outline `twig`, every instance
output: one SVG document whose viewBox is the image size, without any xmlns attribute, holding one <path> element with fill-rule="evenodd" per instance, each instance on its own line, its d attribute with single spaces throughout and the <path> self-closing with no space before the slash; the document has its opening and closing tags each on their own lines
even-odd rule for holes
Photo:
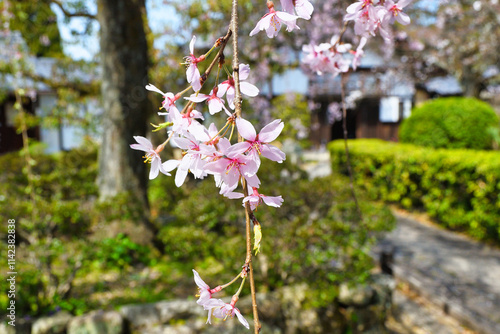
<svg viewBox="0 0 500 334">
<path fill-rule="evenodd" d="M 343 121 L 342 126 L 343 124 L 343 132 L 344 142 L 346 157 L 346 163 L 349 176 L 350 183 L 350 187 L 353 199 L 355 203 L 356 209 L 358 216 L 360 222 L 363 222 L 363 218 L 361 210 L 359 205 L 354 187 L 354 182 L 352 168 L 349 151 L 348 142 L 347 119 L 347 112 L 346 107 L 344 86 L 346 77 L 344 73 L 341 73 L 341 97 L 342 101 Z"/>
<path fill-rule="evenodd" d="M 233 70 L 233 75 L 235 90 L 235 96 L 234 100 L 235 108 L 235 112 L 238 117 L 241 117 L 242 111 L 241 107 L 242 99 L 240 88 L 238 49 L 238 0 L 232 0 L 232 9 L 230 29 L 232 31 L 233 43 L 233 60 L 232 64 Z M 251 233 L 251 216 L 253 214 L 248 201 L 245 204 L 246 228 L 246 260 L 245 265 L 248 265 L 251 293 L 253 314 L 254 318 L 254 333 L 257 334 L 260 332 L 261 326 L 259 321 L 257 305 L 255 284 L 253 275 L 252 258 Z M 248 190 L 246 181 L 244 178 L 242 183 L 244 196 L 248 196 Z M 239 142 L 243 141 L 243 138 L 239 134 L 238 139 Z"/>
<path fill-rule="evenodd" d="M 97 19 L 96 15 L 90 14 L 89 12 L 83 11 L 79 11 L 71 12 L 65 8 L 61 1 L 57 0 L 51 0 L 50 2 L 56 5 L 63 13 L 66 17 L 83 17 L 91 19 Z"/>
</svg>

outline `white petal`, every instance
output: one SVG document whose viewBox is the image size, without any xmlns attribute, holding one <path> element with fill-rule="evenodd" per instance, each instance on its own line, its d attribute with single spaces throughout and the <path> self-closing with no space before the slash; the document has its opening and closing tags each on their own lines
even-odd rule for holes
<svg viewBox="0 0 500 334">
<path fill-rule="evenodd" d="M 211 288 L 203 281 L 198 273 L 193 269 L 193 271 L 195 282 L 200 288 L 209 289 Z"/>
<path fill-rule="evenodd" d="M 188 172 L 188 170 L 178 168 L 176 172 L 175 181 L 175 183 L 177 187 L 181 187 L 185 180 L 187 176 Z"/>
<path fill-rule="evenodd" d="M 240 82 L 240 89 L 242 93 L 248 96 L 253 97 L 257 96 L 259 93 L 259 89 L 254 85 L 250 83 L 246 82 Z"/>
<path fill-rule="evenodd" d="M 141 145 L 150 150 L 154 149 L 153 148 L 153 146 L 151 142 L 146 138 L 142 136 L 134 136 L 133 138 Z"/>
<path fill-rule="evenodd" d="M 165 95 L 165 93 L 160 90 L 155 86 L 151 84 L 146 85 L 145 87 L 147 90 L 159 93 L 163 95 Z"/>
<path fill-rule="evenodd" d="M 194 54 L 194 45 L 196 41 L 196 37 L 197 36 L 193 35 L 192 40 L 190 42 L 190 53 L 193 54 Z"/>
<path fill-rule="evenodd" d="M 209 95 L 201 94 L 193 94 L 189 97 L 185 97 L 184 99 L 197 103 L 203 102 L 204 101 L 210 97 Z"/>
<path fill-rule="evenodd" d="M 177 168 L 181 161 L 172 159 L 163 163 L 162 166 L 163 170 L 164 170 L 167 172 L 169 172 Z"/>
<path fill-rule="evenodd" d="M 249 325 L 247 321 L 241 314 L 239 311 L 240 310 L 235 309 L 235 313 L 238 318 L 239 321 L 248 329 L 250 329 Z"/>
</svg>

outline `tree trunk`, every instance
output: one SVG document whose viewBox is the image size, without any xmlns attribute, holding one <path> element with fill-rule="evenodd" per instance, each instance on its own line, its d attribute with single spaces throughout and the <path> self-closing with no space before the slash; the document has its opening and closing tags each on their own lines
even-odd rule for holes
<svg viewBox="0 0 500 334">
<path fill-rule="evenodd" d="M 144 136 L 146 132 L 147 118 L 151 108 L 144 87 L 148 82 L 148 53 L 143 18 L 145 7 L 144 0 L 98 0 L 98 19 L 100 26 L 100 39 L 102 70 L 102 95 L 104 110 L 102 144 L 99 159 L 99 172 L 98 183 L 101 200 L 110 199 L 121 193 L 127 192 L 143 203 L 145 209 L 148 209 L 147 192 L 147 181 L 146 166 L 143 162 L 141 151 L 132 150 L 129 145 L 135 142 L 133 136 Z"/>
<path fill-rule="evenodd" d="M 462 70 L 461 80 L 461 85 L 463 89 L 464 96 L 471 97 L 479 98 L 481 92 L 483 88 L 483 79 L 481 75 L 477 75 L 471 68 L 464 66 Z"/>
<path fill-rule="evenodd" d="M 143 161 L 141 151 L 130 149 L 130 144 L 135 142 L 133 136 L 145 136 L 148 116 L 152 109 L 146 94 L 145 86 L 148 82 L 148 48 L 143 18 L 146 14 L 145 9 L 145 0 L 98 0 L 98 19 L 100 26 L 100 39 L 102 70 L 102 96 L 104 109 L 103 126 L 103 134 L 99 159 L 99 173 L 97 182 L 99 187 L 100 200 L 108 200 L 120 194 L 127 194 L 131 206 L 139 207 L 143 213 L 142 223 L 152 234 L 153 245 L 161 251 L 165 250 L 163 244 L 158 238 L 158 229 L 149 219 L 149 206 L 147 196 L 147 168 Z"/>
</svg>

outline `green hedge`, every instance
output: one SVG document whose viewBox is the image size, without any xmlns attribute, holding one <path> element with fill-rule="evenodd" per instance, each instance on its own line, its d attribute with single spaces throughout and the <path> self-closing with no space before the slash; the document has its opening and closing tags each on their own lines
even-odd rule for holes
<svg viewBox="0 0 500 334">
<path fill-rule="evenodd" d="M 406 208 L 424 209 L 430 216 L 449 229 L 463 231 L 478 239 L 500 242 L 500 153 L 491 151 L 431 149 L 408 144 L 394 143 L 371 139 L 358 139 L 349 142 L 351 159 L 356 184 L 367 192 L 371 198 L 399 204 Z M 346 171 L 344 145 L 342 141 L 334 141 L 329 146 L 334 170 Z"/>
<path fill-rule="evenodd" d="M 399 134 L 401 142 L 430 147 L 439 148 L 449 148 L 460 149 L 464 148 L 475 149 L 491 149 L 493 144 L 493 137 L 490 129 L 498 128 L 498 117 L 492 107 L 487 103 L 474 98 L 458 97 L 450 97 L 431 100 L 414 109 L 411 116 L 402 123 Z"/>
</svg>

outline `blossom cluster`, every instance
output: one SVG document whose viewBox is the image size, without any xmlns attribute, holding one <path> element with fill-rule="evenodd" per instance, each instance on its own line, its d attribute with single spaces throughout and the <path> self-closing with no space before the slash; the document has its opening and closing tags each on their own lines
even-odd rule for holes
<svg viewBox="0 0 500 334">
<path fill-rule="evenodd" d="M 268 37 L 272 38 L 277 36 L 283 24 L 286 25 L 286 30 L 290 32 L 296 29 L 300 29 L 296 22 L 300 18 L 308 20 L 310 19 L 314 9 L 311 3 L 307 0 L 280 0 L 283 11 L 276 11 L 274 5 L 273 1 L 268 0 L 267 2 L 268 12 L 259 20 L 254 29 L 250 33 L 250 37 L 256 34 L 260 31 L 265 30 Z"/>
<path fill-rule="evenodd" d="M 209 70 L 202 75 L 197 65 L 206 60 L 212 50 L 221 45 L 220 38 L 211 50 L 200 56 L 196 56 L 194 48 L 196 40 L 194 35 L 189 44 L 189 55 L 185 57 L 186 77 L 189 87 L 179 93 L 164 92 L 152 84 L 145 86 L 147 90 L 161 94 L 163 98 L 159 114 L 167 119 L 165 123 L 155 126 L 159 129 L 168 129 L 168 139 L 156 148 L 146 137 L 135 136 L 136 143 L 129 146 L 133 149 L 144 151 L 145 162 L 151 164 L 149 178 L 154 179 L 161 173 L 170 176 L 175 169 L 175 185 L 181 187 L 189 174 L 200 180 L 212 174 L 220 194 L 231 199 L 242 199 L 242 204 L 254 212 L 261 203 L 275 207 L 280 207 L 284 199 L 280 196 L 267 196 L 259 192 L 261 181 L 257 175 L 261 162 L 261 157 L 280 163 L 286 159 L 285 153 L 271 143 L 278 138 L 284 127 L 284 123 L 278 119 L 272 121 L 257 132 L 252 123 L 241 117 L 241 113 L 235 111 L 236 88 L 235 73 L 228 75 L 227 80 L 215 84 L 207 94 L 201 92 Z M 200 289 L 199 304 L 209 311 L 208 323 L 212 316 L 223 318 L 236 315 L 242 324 L 249 329 L 249 325 L 235 306 L 239 293 L 234 296 L 230 304 L 226 304 L 222 300 L 211 298 L 211 294 L 222 288 L 210 290 L 195 271 L 196 282 Z M 253 97 L 258 95 L 260 89 L 245 80 L 250 76 L 250 66 L 246 64 L 238 64 L 238 88 L 242 95 Z M 224 111 L 225 125 L 220 129 L 213 123 L 205 127 L 203 112 L 196 109 L 199 104 L 207 104 L 209 115 L 214 115 Z M 163 161 L 160 155 L 168 143 L 182 151 L 182 158 Z M 255 244 L 254 249 L 258 252 L 262 235 L 258 222 L 254 221 Z M 240 138 L 237 143 L 233 135 L 235 128 Z M 238 276 L 244 279 L 247 273 L 244 269 Z M 221 67 L 221 58 L 216 57 L 212 62 L 218 61 Z M 184 104 L 182 110 L 178 109 L 182 100 Z M 241 183 L 242 191 L 237 190 Z"/>
<path fill-rule="evenodd" d="M 212 298 L 212 295 L 222 290 L 222 286 L 218 286 L 214 289 L 210 289 L 209 285 L 205 283 L 197 272 L 193 269 L 195 283 L 197 284 L 199 292 L 198 297 L 197 304 L 201 305 L 206 310 L 208 310 L 208 316 L 207 323 L 211 324 L 211 319 L 212 315 L 217 318 L 224 319 L 229 318 L 227 317 L 233 318 L 235 314 L 239 321 L 249 330 L 249 325 L 247 321 L 243 316 L 239 310 L 235 305 L 238 299 L 238 296 L 233 296 L 230 303 L 226 303 L 220 299 Z"/>
<path fill-rule="evenodd" d="M 302 62 L 313 71 L 320 75 L 324 73 L 329 73 L 335 76 L 349 71 L 350 67 L 355 71 L 360 64 L 364 52 L 363 50 L 369 38 L 378 34 L 386 41 L 391 41 L 390 25 L 396 22 L 405 25 L 410 24 L 410 17 L 402 10 L 413 0 L 401 0 L 396 3 L 391 0 L 360 0 L 347 7 L 344 19 L 346 23 L 354 21 L 354 33 L 360 38 L 356 50 L 352 50 L 352 44 L 342 44 L 339 36 L 334 36 L 329 43 L 322 43 L 318 45 L 312 44 L 304 45 L 302 49 L 305 55 Z"/>
</svg>

